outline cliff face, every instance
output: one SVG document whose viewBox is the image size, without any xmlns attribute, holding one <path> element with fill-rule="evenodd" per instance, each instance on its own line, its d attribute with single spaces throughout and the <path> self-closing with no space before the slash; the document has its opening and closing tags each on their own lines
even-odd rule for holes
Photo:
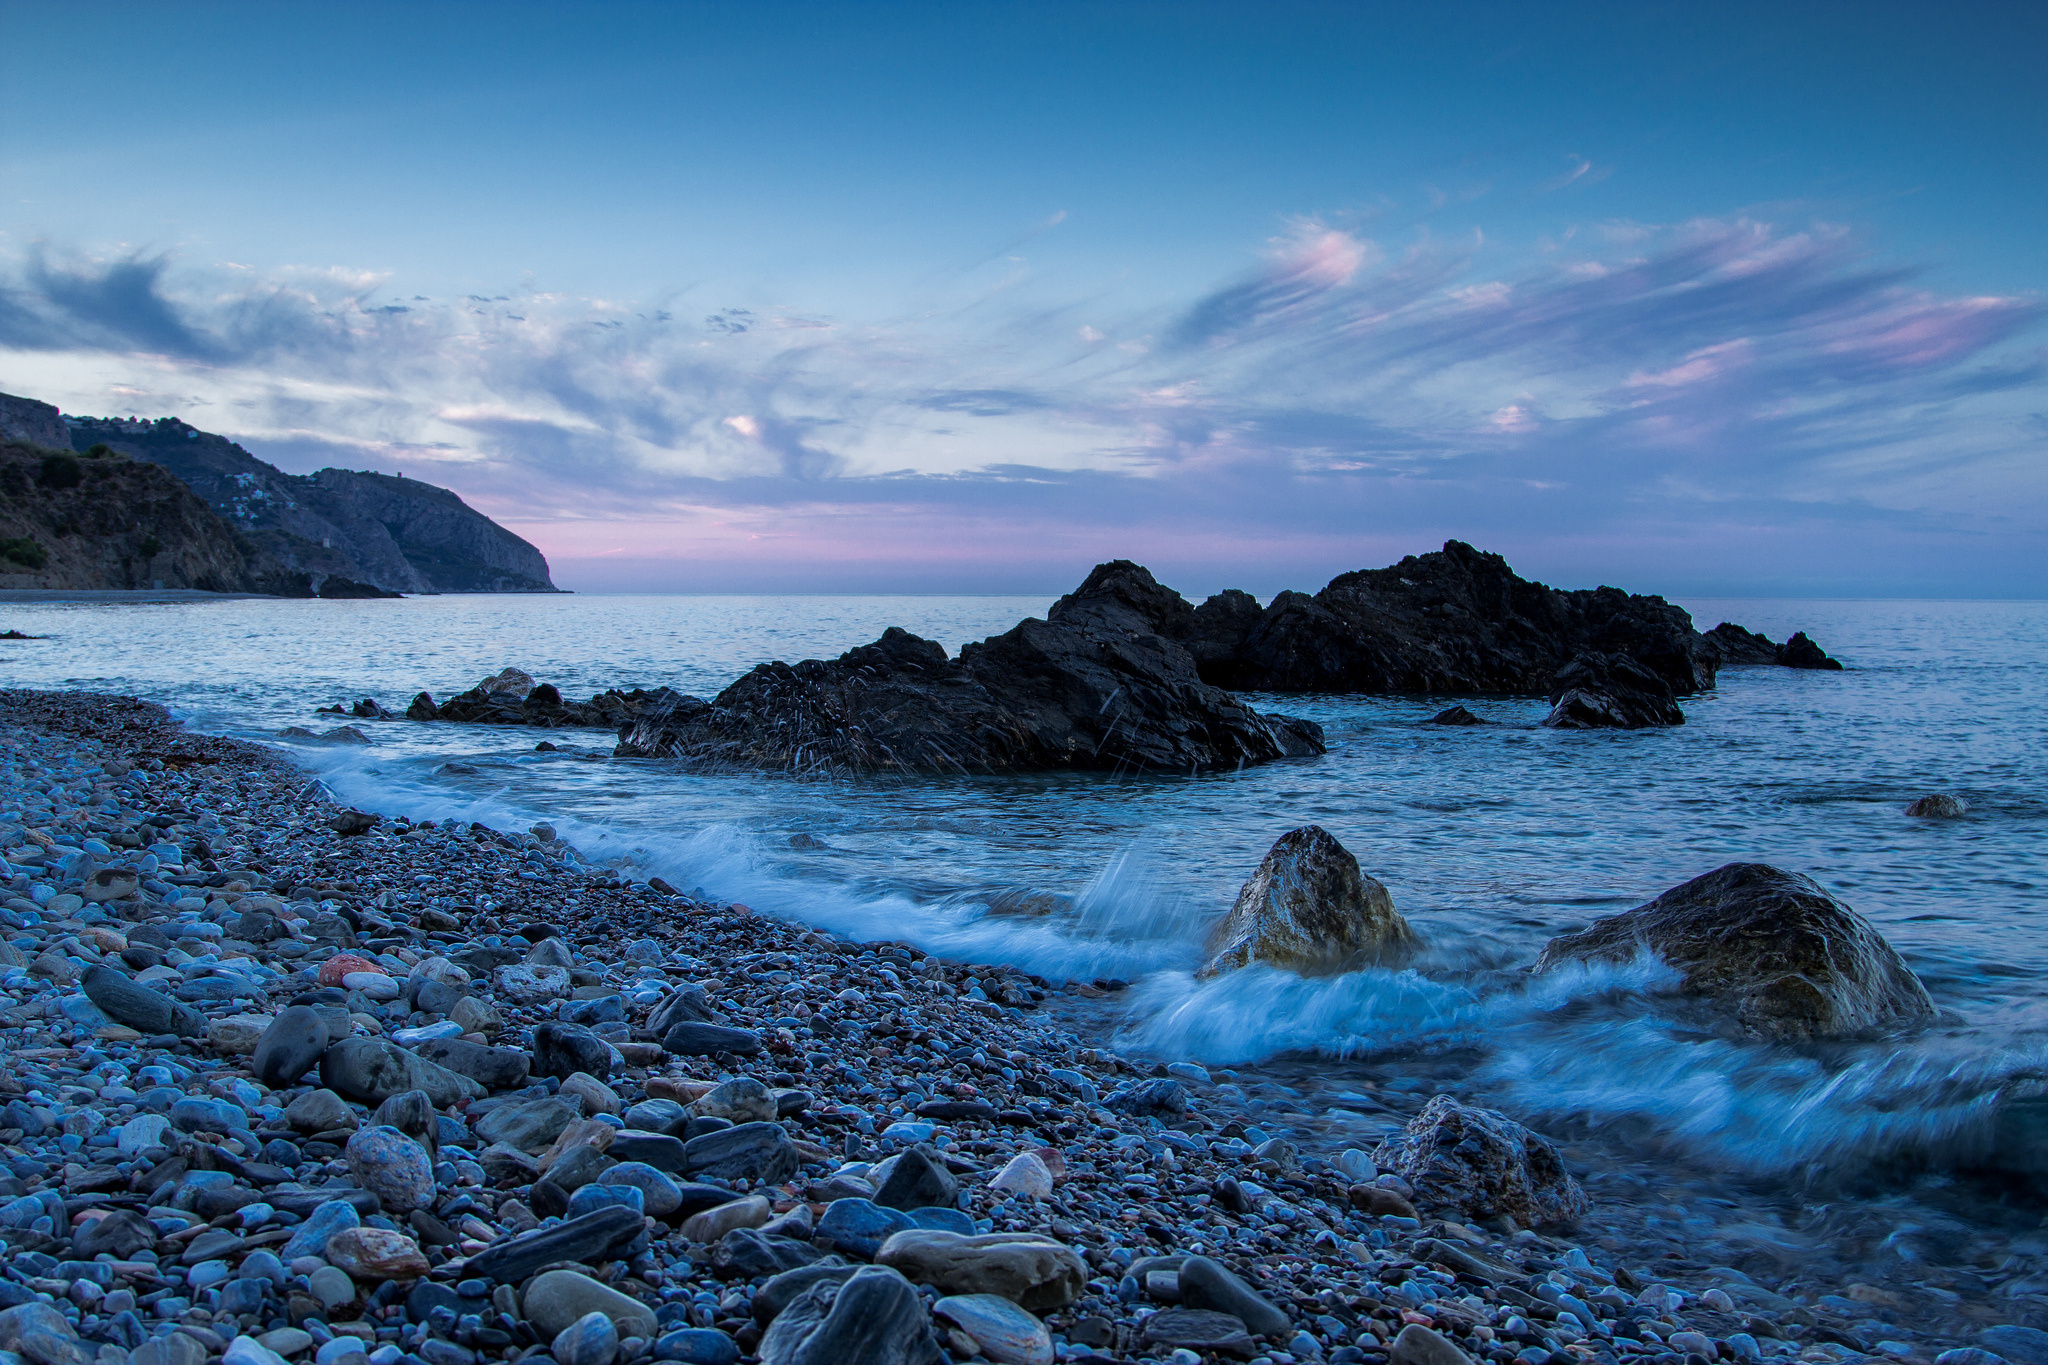
<svg viewBox="0 0 2048 1365">
<path fill-rule="evenodd" d="M 253 551 L 218 514 L 171 473 L 157 465 L 119 457 L 90 458 L 16 441 L 0 442 L 0 587 L 82 590 L 180 588 L 309 596 L 310 584 Z"/>
<path fill-rule="evenodd" d="M 63 449 L 70 445 L 68 431 L 59 411 L 55 406 L 36 400 L 0 393 L 0 441 L 20 442 L 30 445 Z"/>
<path fill-rule="evenodd" d="M 70 418 L 67 442 L 80 451 L 98 444 L 167 469 L 207 502 L 262 554 L 319 585 L 331 578 L 367 584 L 388 592 L 554 591 L 544 557 L 534 547 L 466 506 L 453 492 L 414 480 L 328 468 L 310 476 L 288 475 L 221 436 L 202 432 L 177 419 L 154 420 Z"/>
</svg>

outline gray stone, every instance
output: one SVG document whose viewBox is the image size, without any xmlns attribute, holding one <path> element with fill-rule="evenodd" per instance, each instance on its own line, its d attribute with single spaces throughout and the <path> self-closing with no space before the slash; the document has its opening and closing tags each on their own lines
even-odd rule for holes
<svg viewBox="0 0 2048 1365">
<path fill-rule="evenodd" d="M 613 1050 L 608 1042 L 585 1027 L 550 1022 L 539 1025 L 534 1031 L 533 1068 L 537 1074 L 565 1079 L 580 1072 L 601 1080 L 611 1075 L 614 1069 Z"/>
<path fill-rule="evenodd" d="M 678 1183 L 667 1174 L 645 1162 L 625 1162 L 612 1167 L 601 1176 L 603 1184 L 633 1187 L 641 1191 L 648 1215 L 665 1218 L 677 1212 L 682 1204 L 682 1193 Z"/>
<path fill-rule="evenodd" d="M 544 1152 L 579 1115 L 577 1107 L 566 1101 L 551 1097 L 521 1103 L 507 1104 L 493 1110 L 475 1123 L 477 1136 L 488 1143 L 503 1143 L 529 1153 Z"/>
<path fill-rule="evenodd" d="M 389 1097 L 380 1104 L 371 1119 L 372 1124 L 392 1126 L 421 1145 L 430 1157 L 437 1155 L 440 1117 L 425 1092 L 414 1090 L 400 1093 Z"/>
<path fill-rule="evenodd" d="M 735 1365 L 740 1355 L 738 1343 L 723 1331 L 706 1328 L 685 1328 L 663 1334 L 654 1344 L 654 1360 L 672 1365 Z"/>
<path fill-rule="evenodd" d="M 172 1034 L 183 1037 L 199 1037 L 205 1032 L 206 1018 L 196 1010 L 137 982 L 115 969 L 99 964 L 88 969 L 81 984 L 85 995 L 112 1019 L 146 1034 Z"/>
<path fill-rule="evenodd" d="M 753 1055 L 761 1050 L 760 1036 L 752 1031 L 704 1023 L 685 1021 L 674 1025 L 661 1037 L 661 1044 L 665 1051 L 677 1056 L 701 1056 L 723 1053 L 738 1055 Z"/>
<path fill-rule="evenodd" d="M 359 1102 L 373 1104 L 408 1090 L 424 1090 L 439 1109 L 486 1094 L 481 1085 L 381 1039 L 349 1038 L 332 1044 L 320 1060 L 320 1074 L 323 1085 Z"/>
<path fill-rule="evenodd" d="M 281 1088 L 293 1084 L 316 1064 L 330 1042 L 325 1021 L 315 1009 L 303 1005 L 288 1007 L 280 1011 L 258 1040 L 252 1058 L 252 1070 L 257 1079 L 270 1088 Z"/>
<path fill-rule="evenodd" d="M 465 1276 L 516 1284 L 526 1279 L 542 1266 L 565 1261 L 594 1264 L 613 1246 L 630 1242 L 644 1230 L 644 1218 L 628 1209 L 613 1206 L 596 1211 L 505 1243 L 494 1244 L 465 1264 Z"/>
<path fill-rule="evenodd" d="M 1053 1365 L 1055 1354 L 1051 1338 L 1043 1323 L 1035 1316 L 1000 1296 L 987 1294 L 954 1295 L 940 1299 L 934 1307 L 935 1314 L 971 1337 L 988 1359 L 1000 1365 Z"/>
<path fill-rule="evenodd" d="M 764 1325 L 772 1321 L 788 1304 L 817 1283 L 831 1281 L 843 1283 L 862 1267 L 843 1263 L 836 1257 L 828 1257 L 823 1261 L 784 1272 L 774 1276 L 755 1291 L 752 1302 L 752 1313 L 756 1321 Z"/>
<path fill-rule="evenodd" d="M 810 1286 L 775 1317 L 758 1348 L 762 1365 L 937 1365 L 942 1355 L 928 1315 L 916 1291 L 900 1274 L 877 1267 L 864 1267 L 841 1283 L 826 1279 Z"/>
<path fill-rule="evenodd" d="M 673 1176 L 688 1173 L 687 1143 L 679 1136 L 626 1129 L 616 1134 L 607 1150 L 619 1161 L 644 1163 Z"/>
<path fill-rule="evenodd" d="M 528 1082 L 530 1056 L 521 1049 L 489 1046 L 454 1038 L 429 1040 L 417 1049 L 421 1056 L 460 1075 L 470 1078 L 491 1091 L 518 1089 Z"/>
<path fill-rule="evenodd" d="M 358 1116 L 342 1097 L 327 1089 L 315 1089 L 297 1097 L 285 1109 L 285 1120 L 294 1129 L 306 1133 L 329 1132 L 358 1127 Z"/>
<path fill-rule="evenodd" d="M 1307 825 L 1284 834 L 1272 847 L 1252 877 L 1245 882 L 1230 913 L 1211 936 L 1205 976 L 1261 962 L 1305 975 L 1335 975 L 1364 965 L 1399 963 L 1421 946 L 1417 936 L 1396 911 L 1386 887 L 1362 873 L 1355 857 L 1321 827 Z"/>
<path fill-rule="evenodd" d="M 875 1197 L 875 1203 L 884 1207 L 907 1210 L 922 1207 L 951 1205 L 957 1198 L 958 1182 L 926 1145 L 920 1144 L 903 1152 Z"/>
<path fill-rule="evenodd" d="M 535 1277 L 525 1290 L 521 1312 L 543 1338 L 553 1337 L 587 1315 L 598 1312 L 614 1323 L 620 1335 L 653 1339 L 657 1332 L 655 1314 L 645 1304 L 572 1269 L 552 1270 Z"/>
<path fill-rule="evenodd" d="M 1064 1306 L 1079 1297 L 1088 1277 L 1085 1264 L 1073 1249 L 1049 1237 L 1030 1233 L 994 1233 L 970 1236 L 945 1231 L 914 1229 L 892 1234 L 877 1253 L 877 1263 L 899 1271 L 914 1282 L 931 1285 L 948 1294 L 996 1293 L 1036 1312 Z"/>
<path fill-rule="evenodd" d="M 2041 1329 L 2017 1325 L 2001 1325 L 1988 1328 L 1977 1334 L 1981 1347 L 2020 1365 L 2048 1365 L 2048 1332 Z"/>
<path fill-rule="evenodd" d="M 1228 1314 L 1240 1320 L 1250 1332 L 1263 1336 L 1278 1337 L 1288 1330 L 1290 1321 L 1286 1313 L 1258 1294 L 1219 1262 L 1204 1256 L 1190 1256 L 1184 1260 L 1178 1271 L 1180 1301 L 1186 1307 Z"/>
<path fill-rule="evenodd" d="M 1227 1314 L 1201 1309 L 1171 1308 L 1154 1314 L 1144 1322 L 1145 1340 L 1160 1347 L 1186 1349 L 1199 1353 L 1212 1353 L 1250 1359 L 1256 1354 L 1256 1347 L 1241 1321 Z"/>
<path fill-rule="evenodd" d="M 298 1227 L 294 1235 L 277 1254 L 288 1265 L 297 1258 L 307 1256 L 324 1256 L 328 1242 L 336 1232 L 361 1226 L 361 1217 L 350 1203 L 338 1200 L 319 1205 Z"/>
<path fill-rule="evenodd" d="M 1419 1324 L 1411 1323 L 1404 1327 L 1391 1345 L 1390 1358 L 1392 1365 L 1472 1365 L 1472 1358 L 1461 1349 L 1438 1333 Z"/>
<path fill-rule="evenodd" d="M 11 1351 L 35 1365 L 85 1365 L 92 1355 L 77 1338 L 75 1331 L 60 1313 L 48 1304 L 33 1301 L 0 1311 L 0 1350 Z"/>
<path fill-rule="evenodd" d="M 114 1211 L 79 1228 L 72 1238 L 72 1254 L 79 1259 L 90 1260 L 103 1252 L 111 1254 L 117 1259 L 127 1260 L 136 1251 L 155 1248 L 157 1241 L 156 1228 L 139 1213 L 124 1209 Z"/>
<path fill-rule="evenodd" d="M 695 1138 L 684 1144 L 684 1157 L 687 1174 L 731 1180 L 743 1178 L 764 1183 L 779 1183 L 795 1173 L 802 1161 L 786 1132 L 776 1123 L 750 1123 Z"/>
<path fill-rule="evenodd" d="M 723 1118 L 735 1124 L 774 1121 L 778 1116 L 776 1102 L 765 1085 L 755 1078 L 742 1076 L 730 1079 L 720 1084 L 690 1106 L 696 1115 Z"/>
</svg>

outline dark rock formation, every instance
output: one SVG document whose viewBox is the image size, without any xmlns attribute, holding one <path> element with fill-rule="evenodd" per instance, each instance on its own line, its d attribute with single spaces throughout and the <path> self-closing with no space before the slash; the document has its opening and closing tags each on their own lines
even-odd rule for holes
<svg viewBox="0 0 2048 1365">
<path fill-rule="evenodd" d="M 1783 645 L 1772 642 L 1767 637 L 1734 624 L 1722 622 L 1704 636 L 1722 665 L 1774 665 L 1800 669 L 1841 671 L 1843 666 L 1829 656 L 1803 632 L 1798 632 Z"/>
<path fill-rule="evenodd" d="M 1969 809 L 1967 801 L 1945 793 L 1937 793 L 1918 798 L 1906 806 L 1904 813 L 1910 817 L 1934 819 L 1954 819 L 1963 817 Z"/>
<path fill-rule="evenodd" d="M 1155 630 L 1189 644 L 1207 680 L 1227 687 L 1262 691 L 1399 692 L 1545 694 L 1556 671 L 1584 651 L 1625 654 L 1659 675 L 1676 694 L 1712 688 L 1717 659 L 1684 611 L 1659 597 L 1632 595 L 1611 587 L 1565 592 L 1519 578 L 1501 557 L 1452 540 L 1440 551 L 1406 558 L 1392 567 L 1341 574 L 1314 596 L 1284 592 L 1254 617 L 1250 597 L 1228 592 L 1193 609 L 1161 602 Z"/>
<path fill-rule="evenodd" d="M 1409 1124 L 1371 1153 L 1375 1164 L 1407 1181 L 1416 1191 L 1416 1205 L 1427 1211 L 1449 1211 L 1468 1221 L 1483 1221 L 1506 1215 L 1524 1228 L 1571 1225 L 1587 1212 L 1588 1199 L 1552 1142 L 1499 1112 L 1462 1104 L 1448 1096 L 1438 1095 Z"/>
<path fill-rule="evenodd" d="M 1684 883 L 1642 906 L 1549 941 L 1534 968 L 1539 974 L 1570 962 L 1625 962 L 1642 953 L 1653 954 L 1684 975 L 1684 990 L 1729 1016 L 1740 1033 L 1763 1039 L 1845 1038 L 1878 1035 L 1930 1022 L 1935 1009 L 1922 983 L 1873 925 L 1811 880 L 1767 865 L 1736 863 Z"/>
<path fill-rule="evenodd" d="M 103 443 L 119 453 L 169 469 L 273 561 L 311 584 L 306 595 L 355 596 L 408 592 L 553 591 L 544 558 L 534 547 L 468 507 L 455 493 L 417 480 L 329 468 L 308 476 L 288 475 L 230 441 L 169 418 L 155 420 L 72 418 L 66 443 L 81 450 Z"/>
<path fill-rule="evenodd" d="M 1479 726 L 1489 724 L 1484 719 L 1478 716 L 1462 705 L 1456 705 L 1435 714 L 1429 718 L 1429 723 L 1450 726 Z"/>
<path fill-rule="evenodd" d="M 1307 826 L 1282 835 L 1241 890 L 1231 911 L 1211 936 L 1204 976 L 1263 962 L 1307 975 L 1335 975 L 1364 964 L 1399 961 L 1419 947 L 1419 939 L 1396 911 L 1386 887 L 1362 873 L 1355 857 L 1321 827 Z"/>
<path fill-rule="evenodd" d="M 1627 655 L 1588 653 L 1578 656 L 1555 676 L 1549 698 L 1553 708 L 1542 724 L 1555 728 L 1640 728 L 1681 725 L 1686 721 L 1665 679 Z"/>
<path fill-rule="evenodd" d="M 33 399 L 0 393 L 0 441 L 57 449 L 68 449 L 70 444 L 69 434 L 59 410 L 55 406 Z"/>
</svg>

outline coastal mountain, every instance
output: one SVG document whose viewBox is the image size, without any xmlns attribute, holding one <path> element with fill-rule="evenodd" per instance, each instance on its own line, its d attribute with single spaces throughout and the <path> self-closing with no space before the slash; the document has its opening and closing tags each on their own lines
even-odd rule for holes
<svg viewBox="0 0 2048 1365">
<path fill-rule="evenodd" d="M 330 468 L 305 476 L 287 474 L 224 437 L 199 430 L 178 419 L 65 418 L 64 444 L 80 452 L 98 447 L 169 470 L 223 518 L 263 557 L 290 574 L 305 576 L 317 590 L 331 579 L 366 585 L 386 593 L 555 592 L 544 557 L 535 547 L 470 508 L 453 492 L 415 479 Z"/>
</svg>

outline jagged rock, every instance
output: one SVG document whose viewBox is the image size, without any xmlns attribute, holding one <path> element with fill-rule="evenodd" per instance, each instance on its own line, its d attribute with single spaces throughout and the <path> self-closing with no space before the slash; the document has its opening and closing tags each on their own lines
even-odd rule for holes
<svg viewBox="0 0 2048 1365">
<path fill-rule="evenodd" d="M 425 1090 L 438 1108 L 455 1104 L 465 1099 L 480 1098 L 486 1093 L 481 1085 L 382 1039 L 348 1038 L 332 1044 L 319 1060 L 322 1085 L 362 1103 L 375 1104 L 407 1090 Z"/>
<path fill-rule="evenodd" d="M 936 1365 L 944 1359 L 924 1304 L 914 1287 L 901 1275 L 887 1268 L 864 1266 L 843 1281 L 824 1276 L 804 1290 L 775 1315 L 759 1346 L 761 1365 Z"/>
<path fill-rule="evenodd" d="M 1451 726 L 1482 726 L 1489 723 L 1462 705 L 1456 705 L 1432 715 L 1428 723 Z"/>
<path fill-rule="evenodd" d="M 1766 637 L 1734 623 L 1722 622 L 1706 633 L 1705 638 L 1713 646 L 1721 665 L 1773 665 L 1777 663 L 1780 646 Z"/>
<path fill-rule="evenodd" d="M 1923 984 L 1872 924 L 1808 878 L 1762 864 L 1735 863 L 1672 888 L 1645 905 L 1549 941 L 1534 968 L 1539 974 L 1570 962 L 1625 962 L 1642 953 L 1653 954 L 1683 974 L 1685 993 L 1711 1001 L 1745 1035 L 1768 1039 L 1846 1038 L 1876 1035 L 1929 1022 L 1936 1012 Z"/>
<path fill-rule="evenodd" d="M 994 1293 L 1035 1312 L 1061 1307 L 1078 1299 L 1087 1279 L 1085 1265 L 1074 1249 L 1041 1234 L 1019 1233 L 964 1234 L 919 1228 L 895 1233 L 885 1241 L 875 1256 L 877 1263 L 899 1271 L 918 1284 L 930 1284 L 948 1294 Z"/>
<path fill-rule="evenodd" d="M 1552 728 L 1644 728 L 1684 724 L 1685 718 L 1665 680 L 1627 655 L 1589 653 L 1580 655 L 1557 673 L 1548 696 L 1553 708 L 1541 723 Z"/>
<path fill-rule="evenodd" d="M 1333 975 L 1367 964 L 1399 962 L 1420 948 L 1419 938 L 1395 910 L 1386 887 L 1361 872 L 1356 859 L 1333 837 L 1316 825 L 1284 833 L 1244 884 L 1228 916 L 1211 935 L 1204 976 L 1235 969 L 1259 961 L 1307 975 Z"/>
<path fill-rule="evenodd" d="M 1427 1211 L 1447 1210 L 1468 1221 L 1507 1216 L 1524 1227 L 1569 1226 L 1586 1213 L 1588 1200 L 1551 1142 L 1501 1113 L 1462 1104 L 1448 1096 L 1438 1095 L 1408 1125 L 1373 1151 L 1372 1159 L 1383 1170 L 1397 1174 L 1415 1188 L 1417 1204 Z"/>
</svg>

